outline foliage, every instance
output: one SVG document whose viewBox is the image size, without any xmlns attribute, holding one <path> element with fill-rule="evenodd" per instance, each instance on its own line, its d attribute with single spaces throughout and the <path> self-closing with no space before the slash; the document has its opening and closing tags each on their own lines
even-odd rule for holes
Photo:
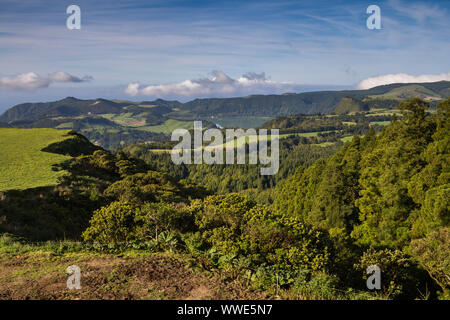
<svg viewBox="0 0 450 320">
<path fill-rule="evenodd" d="M 171 159 L 170 153 L 160 153 L 154 152 L 152 145 L 136 145 L 123 148 L 122 150 L 132 156 L 145 160 L 154 171 L 165 172 L 169 172 L 174 177 L 178 179 L 184 179 L 190 183 L 203 186 L 209 191 L 222 194 L 232 192 L 240 192 L 245 190 L 254 189 L 260 192 L 272 188 L 284 179 L 292 174 L 299 165 L 308 166 L 321 158 L 325 158 L 336 152 L 340 146 L 335 145 L 324 147 L 313 145 L 304 145 L 299 137 L 293 136 L 280 140 L 280 167 L 278 173 L 272 176 L 261 176 L 260 171 L 261 165 L 255 165 L 245 164 L 241 165 L 233 164 L 228 165 L 226 164 L 175 165 Z"/>
<path fill-rule="evenodd" d="M 83 233 L 83 237 L 85 241 L 96 241 L 105 243 L 112 242 L 112 243 L 125 242 L 133 239 L 135 232 L 135 227 L 134 223 L 136 207 L 129 203 L 116 201 L 107 206 L 95 211 L 90 221 L 90 225 Z"/>
<path fill-rule="evenodd" d="M 194 220 L 192 216 L 184 210 L 175 208 L 174 206 L 163 202 L 159 202 L 157 203 L 146 203 L 137 210 L 134 217 L 134 222 L 136 225 L 135 238 L 139 240 L 154 239 L 158 241 L 161 234 L 176 231 L 182 233 L 188 232 L 194 230 Z"/>
<path fill-rule="evenodd" d="M 196 201 L 187 209 L 194 214 L 197 226 L 204 240 L 221 255 L 231 254 L 235 256 L 242 255 L 250 259 L 252 265 L 266 264 L 276 266 L 280 269 L 292 270 L 302 268 L 307 268 L 313 270 L 324 270 L 327 266 L 331 248 L 326 236 L 318 230 L 302 224 L 298 219 L 286 217 L 278 213 L 270 211 L 268 207 L 259 206 L 234 194 L 222 196 L 211 196 L 202 201 Z"/>
<path fill-rule="evenodd" d="M 448 298 L 449 257 L 448 238 L 450 200 L 449 111 L 450 99 L 439 103 L 435 115 L 427 112 L 428 103 L 417 98 L 399 105 L 402 115 L 378 133 L 361 116 L 353 117 L 355 124 L 344 125 L 365 132 L 364 137 L 354 136 L 350 141 L 323 148 L 312 143 L 336 141 L 341 133 L 324 131 L 315 135 L 292 134 L 281 140 L 281 164 L 278 176 L 260 177 L 257 166 L 174 166 L 168 154 L 154 154 L 152 148 L 166 144 L 136 145 L 114 154 L 89 145 L 79 154 L 79 142 L 87 143 L 81 137 L 73 143 L 56 142 L 50 149 L 63 153 L 72 147 L 77 156 L 54 164 L 54 169 L 65 173 L 56 186 L 21 190 L 10 190 L 0 193 L 0 233 L 8 232 L 0 237 L 0 251 L 13 254 L 35 249 L 15 236 L 25 236 L 31 240 L 62 239 L 77 239 L 82 233 L 85 243 L 53 242 L 46 245 L 54 252 L 72 252 L 80 248 L 118 253 L 128 250 L 186 252 L 196 265 L 208 270 L 219 269 L 222 276 L 234 279 L 242 278 L 261 288 L 282 294 L 289 291 L 297 297 L 333 298 L 338 297 L 363 297 L 418 298 L 425 287 L 432 290 L 431 297 L 435 297 L 436 284 L 441 285 L 441 298 Z M 272 124 L 283 122 L 286 130 L 311 126 L 316 118 L 319 127 L 334 124 L 327 116 L 298 115 L 275 120 Z M 354 289 L 365 290 L 366 267 L 374 264 L 381 268 L 382 286 L 381 294 L 354 293 Z M 351 115 L 337 115 L 342 126 Z M 204 187 L 223 194 L 208 195 Z"/>
<path fill-rule="evenodd" d="M 413 240 L 411 244 L 411 253 L 417 258 L 419 262 L 442 289 L 443 294 L 443 298 L 448 299 L 450 298 L 450 229 L 446 227 L 430 233 L 425 238 Z"/>
<path fill-rule="evenodd" d="M 298 219 L 291 217 L 287 217 L 276 212 L 272 212 L 266 207 L 259 206 L 253 208 L 246 213 L 244 217 L 244 223 L 242 229 L 240 243 L 241 250 L 247 255 L 257 264 L 266 262 L 270 265 L 274 265 L 281 269 L 294 270 L 300 269 L 319 270 L 327 270 L 330 259 L 331 243 L 326 234 L 319 230 L 304 224 Z"/>
<path fill-rule="evenodd" d="M 172 247 L 174 240 L 174 232 L 187 232 L 192 230 L 194 224 L 192 216 L 184 210 L 179 210 L 172 205 L 164 202 L 154 203 L 145 203 L 141 205 L 132 202 L 122 201 L 115 201 L 107 206 L 95 211 L 90 221 L 90 224 L 83 234 L 84 241 L 104 243 L 118 243 L 132 241 L 139 241 L 144 243 L 150 241 L 154 241 L 153 246 L 159 248 L 167 246 Z"/>
<path fill-rule="evenodd" d="M 417 294 L 418 279 L 415 275 L 414 268 L 408 256 L 399 250 L 389 249 L 377 250 L 373 248 L 369 248 L 362 256 L 358 264 L 355 265 L 355 268 L 363 273 L 363 278 L 366 280 L 369 275 L 366 274 L 367 268 L 372 265 L 375 265 L 379 267 L 381 271 L 381 292 L 385 295 L 392 298 L 406 298 L 404 297 L 414 298 Z"/>
</svg>

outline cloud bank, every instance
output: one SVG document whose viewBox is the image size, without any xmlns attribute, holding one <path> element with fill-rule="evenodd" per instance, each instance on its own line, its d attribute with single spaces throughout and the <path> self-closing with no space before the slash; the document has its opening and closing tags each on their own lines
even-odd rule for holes
<svg viewBox="0 0 450 320">
<path fill-rule="evenodd" d="M 82 78 L 77 77 L 70 74 L 62 71 L 58 71 L 47 75 L 48 76 L 41 76 L 33 72 L 24 73 L 9 77 L 0 78 L 0 89 L 18 90 L 33 91 L 40 88 L 44 88 L 48 87 L 53 83 L 76 83 L 89 81 L 93 79 L 91 76 L 86 76 Z"/>
<path fill-rule="evenodd" d="M 211 72 L 211 77 L 188 80 L 176 83 L 159 85 L 153 85 L 143 86 L 137 82 L 129 83 L 125 91 L 129 95 L 134 96 L 138 95 L 160 97 L 171 97 L 175 96 L 188 97 L 221 96 L 269 93 L 281 93 L 298 89 L 301 85 L 284 82 L 275 82 L 269 79 L 264 72 L 260 73 L 249 72 L 236 79 L 232 78 L 223 72 L 215 70 Z"/>
<path fill-rule="evenodd" d="M 396 74 L 389 74 L 372 77 L 365 79 L 356 85 L 358 89 L 369 89 L 373 87 L 395 83 L 422 83 L 429 82 L 446 81 L 450 81 L 450 73 L 434 74 L 436 75 L 430 74 L 420 75 L 416 76 L 408 74 L 402 73 Z"/>
</svg>

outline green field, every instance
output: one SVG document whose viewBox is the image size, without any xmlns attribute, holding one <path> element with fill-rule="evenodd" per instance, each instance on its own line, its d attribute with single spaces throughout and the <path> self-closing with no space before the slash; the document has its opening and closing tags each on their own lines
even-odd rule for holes
<svg viewBox="0 0 450 320">
<path fill-rule="evenodd" d="M 324 142 L 316 145 L 322 147 L 327 147 L 332 145 L 335 143 L 331 142 Z"/>
<path fill-rule="evenodd" d="M 256 136 L 241 137 L 237 139 L 233 139 L 233 141 L 228 141 L 224 143 L 217 143 L 213 142 L 212 145 L 209 141 L 206 146 L 202 147 L 202 149 L 209 148 L 207 147 L 213 148 L 211 147 L 218 148 L 224 148 L 231 147 L 234 141 L 234 147 L 238 147 L 245 143 L 248 144 L 250 137 L 257 137 L 257 141 L 262 139 L 267 140 L 265 139 L 271 140 L 271 135 L 268 133 L 267 137 L 261 136 L 262 137 Z M 287 137 L 291 136 L 312 137 L 316 136 L 320 133 L 328 133 L 333 131 L 319 131 L 321 132 L 316 132 L 294 133 L 280 134 L 279 139 L 287 138 Z M 149 151 L 156 153 L 171 152 L 171 149 L 149 149 Z M 325 142 L 318 145 L 322 146 L 328 146 L 334 144 L 331 142 Z M 352 137 L 347 137 L 351 140 Z"/>
<path fill-rule="evenodd" d="M 174 130 L 179 129 L 193 129 L 193 122 L 191 121 L 183 121 L 172 119 L 167 119 L 163 124 L 154 126 L 148 126 L 140 127 L 137 129 L 150 132 L 160 133 L 165 133 L 169 134 L 173 132 Z"/>
<path fill-rule="evenodd" d="M 374 121 L 370 122 L 371 125 L 375 124 L 383 126 L 386 126 L 390 124 L 392 122 L 390 121 Z"/>
<path fill-rule="evenodd" d="M 65 122 L 67 123 L 63 123 L 55 127 L 58 129 L 72 129 L 74 124 L 74 122 Z"/>
<path fill-rule="evenodd" d="M 262 139 L 266 140 L 267 138 L 270 142 L 271 138 L 270 131 L 268 131 L 268 135 L 266 136 L 255 136 L 241 137 L 237 139 L 233 139 L 235 148 L 236 147 L 243 145 L 241 144 L 249 143 L 249 138 L 252 137 L 256 137 L 258 141 Z M 332 131 L 321 131 L 319 132 L 315 131 L 315 132 L 293 133 L 281 134 L 279 135 L 279 139 L 281 139 L 286 138 L 290 136 L 311 137 L 317 136 L 320 133 L 328 133 Z M 233 142 L 231 141 L 226 141 L 228 142 L 222 144 L 218 144 L 218 146 L 223 148 L 230 147 L 231 147 Z"/>
<path fill-rule="evenodd" d="M 134 115 L 133 113 L 129 112 L 127 113 L 122 113 L 117 115 L 115 114 L 102 114 L 101 116 L 120 125 L 124 126 L 133 127 L 139 127 L 144 126 L 146 122 L 145 119 L 146 113 L 142 113 L 138 115 Z"/>
<path fill-rule="evenodd" d="M 345 136 L 347 137 L 342 137 L 340 140 L 345 143 L 345 142 L 352 141 L 353 137 L 354 136 Z"/>
<path fill-rule="evenodd" d="M 51 167 L 72 157 L 40 151 L 50 144 L 74 138 L 67 134 L 69 130 L 43 129 L 18 129 L 0 128 L 0 191 L 15 189 L 24 189 L 57 184 L 57 178 L 64 175 L 65 171 L 53 171 Z"/>
<path fill-rule="evenodd" d="M 269 120 L 273 119 L 273 117 L 259 117 L 255 116 L 249 117 L 242 116 L 240 117 L 220 117 L 212 118 L 208 119 L 208 120 L 217 124 L 225 128 L 256 128 L 262 125 Z"/>
<path fill-rule="evenodd" d="M 366 113 L 365 114 L 366 117 L 381 116 L 391 116 L 395 114 L 397 116 L 401 116 L 401 111 L 397 109 L 388 110 L 384 109 L 371 109 L 370 112 Z"/>
<path fill-rule="evenodd" d="M 311 132 L 295 133 L 282 134 L 281 133 L 280 138 L 285 138 L 289 136 L 296 135 L 294 136 L 307 137 L 311 137 L 318 136 L 318 134 L 323 133 L 329 133 L 333 131 L 313 131 L 315 132 Z"/>
</svg>

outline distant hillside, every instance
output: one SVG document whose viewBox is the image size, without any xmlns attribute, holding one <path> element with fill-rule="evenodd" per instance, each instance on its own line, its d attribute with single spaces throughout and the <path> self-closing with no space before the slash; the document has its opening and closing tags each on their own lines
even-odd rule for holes
<svg viewBox="0 0 450 320">
<path fill-rule="evenodd" d="M 233 98 L 227 98 L 197 99 L 187 103 L 182 106 L 181 111 L 191 113 L 201 117 L 205 117 L 213 115 L 219 115 L 238 116 L 243 115 L 272 116 L 287 115 L 301 113 L 307 113 L 327 112 L 331 110 L 333 106 L 337 104 L 344 94 L 340 92 L 328 91 L 330 92 L 311 92 L 298 94 L 284 95 L 256 95 L 247 97 Z"/>
<path fill-rule="evenodd" d="M 410 87 L 414 85 L 422 86 L 428 96 L 444 98 L 450 96 L 450 82 L 446 81 L 441 82 L 418 84 L 393 84 L 376 87 L 366 90 L 325 91 L 301 93 L 297 94 L 273 95 L 255 95 L 246 97 L 234 98 L 225 98 L 197 99 L 183 104 L 178 115 L 188 114 L 195 115 L 199 117 L 216 116 L 244 116 L 248 115 L 255 116 L 284 116 L 296 114 L 301 114 L 328 113 L 337 107 L 343 98 L 347 97 L 359 100 L 369 97 L 380 98 L 376 100 L 379 106 L 383 100 L 387 100 L 386 106 L 391 106 L 393 98 L 389 93 L 393 90 L 404 94 L 400 97 L 400 100 L 420 96 L 417 92 L 411 91 Z"/>
<path fill-rule="evenodd" d="M 112 101 L 103 99 L 85 100 L 68 97 L 59 101 L 43 103 L 25 103 L 14 106 L 0 116 L 0 122 L 12 124 L 17 121 L 33 121 L 51 118 L 53 120 L 60 121 L 64 118 L 87 116 L 100 116 L 115 120 L 112 115 L 126 114 L 131 125 L 133 120 L 144 121 L 148 124 L 159 124 L 170 118 L 181 119 L 190 119 L 222 115 L 231 116 L 281 116 L 299 114 L 327 113 L 335 109 L 341 102 L 344 97 L 359 100 L 366 98 L 382 100 L 402 100 L 417 97 L 432 100 L 442 99 L 450 96 L 450 81 L 444 81 L 440 82 L 416 84 L 393 84 L 372 88 L 368 90 L 322 91 L 301 93 L 297 94 L 293 93 L 278 95 L 253 95 L 247 97 L 196 99 L 183 104 L 177 101 L 168 101 L 160 99 L 152 101 L 133 102 L 116 100 Z M 350 100 L 346 99 L 344 104 L 348 104 Z"/>
<path fill-rule="evenodd" d="M 383 94 L 371 96 L 371 97 L 378 98 L 395 99 L 402 100 L 412 98 L 421 98 L 429 101 L 440 100 L 446 97 L 445 90 L 438 90 L 434 91 L 428 88 L 423 85 L 415 84 L 410 85 L 406 85 L 401 87 L 395 88 Z"/>
<path fill-rule="evenodd" d="M 183 104 L 177 101 L 156 100 L 138 102 L 100 99 L 82 100 L 70 97 L 58 101 L 43 103 L 25 103 L 14 106 L 0 116 L 0 127 L 73 129 L 85 135 L 90 141 L 109 149 L 125 144 L 163 140 L 176 128 L 191 128 L 194 120 L 208 121 L 204 126 L 214 127 L 214 123 L 228 127 L 247 127 L 258 126 L 272 118 L 300 114 L 325 114 L 333 112 L 342 113 L 380 109 L 396 109 L 399 102 L 412 97 L 420 97 L 430 101 L 434 104 L 441 99 L 450 96 L 450 81 L 416 84 L 392 84 L 365 90 L 325 91 L 274 95 L 254 95 L 245 97 L 197 99 Z"/>
<path fill-rule="evenodd" d="M 81 100 L 71 97 L 64 98 L 66 99 L 53 102 L 43 103 L 26 103 L 15 106 L 8 110 L 0 117 L 0 121 L 5 122 L 9 122 L 26 119 L 31 120 L 35 120 L 44 118 L 57 117 L 77 116 L 91 114 L 116 113 L 120 112 L 122 105 L 114 102 L 103 99 L 89 100 Z"/>
<path fill-rule="evenodd" d="M 17 105 L 11 108 L 0 116 L 0 122 L 13 123 L 17 121 L 22 121 L 26 120 L 30 122 L 38 120 L 47 119 L 60 120 L 65 118 L 85 116 L 107 115 L 127 113 L 131 115 L 138 114 L 142 114 L 144 118 L 148 118 L 151 120 L 159 119 L 162 115 L 172 112 L 172 107 L 176 107 L 180 106 L 180 102 L 176 101 L 167 101 L 159 99 L 154 101 L 134 102 L 126 102 L 112 101 L 103 99 L 85 100 L 77 99 L 72 97 L 68 97 L 58 101 L 42 103 L 26 103 Z"/>
<path fill-rule="evenodd" d="M 159 99 L 154 101 L 133 102 L 125 101 L 111 101 L 103 99 L 87 100 L 81 100 L 72 97 L 68 97 L 62 100 L 44 103 L 25 103 L 13 107 L 0 116 L 0 127 L 33 128 L 44 128 L 73 129 L 83 134 L 91 141 L 106 148 L 115 148 L 122 144 L 158 140 L 167 137 L 163 134 L 168 132 L 163 124 L 170 119 L 166 116 L 172 112 L 171 104 L 175 107 L 181 104 L 177 101 L 167 101 Z M 193 123 L 180 121 L 183 128 Z"/>
<path fill-rule="evenodd" d="M 180 102 L 175 100 L 169 101 L 161 99 L 157 99 L 153 101 L 143 101 L 139 104 L 144 105 L 151 105 L 164 107 L 173 108 L 177 108 L 182 106 L 182 102 L 181 104 Z"/>
<path fill-rule="evenodd" d="M 368 107 L 364 105 L 362 101 L 349 97 L 345 97 L 341 99 L 341 100 L 334 110 L 333 109 L 332 113 L 337 114 L 344 114 L 352 112 L 356 112 L 367 111 L 370 109 Z"/>
<path fill-rule="evenodd" d="M 15 189 L 19 190 L 45 186 L 56 185 L 59 178 L 65 175 L 67 172 L 54 170 L 56 166 L 76 156 L 90 154 L 99 148 L 94 146 L 85 138 L 72 131 L 66 130 L 44 129 L 28 129 L 2 128 L 0 131 L 0 191 Z"/>
</svg>

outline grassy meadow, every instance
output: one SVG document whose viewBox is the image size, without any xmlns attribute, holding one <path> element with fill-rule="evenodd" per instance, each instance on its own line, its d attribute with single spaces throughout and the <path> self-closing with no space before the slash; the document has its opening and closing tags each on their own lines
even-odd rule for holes
<svg viewBox="0 0 450 320">
<path fill-rule="evenodd" d="M 0 191 L 14 189 L 22 190 L 24 189 L 57 184 L 57 179 L 66 173 L 63 171 L 53 171 L 51 167 L 72 157 L 40 151 L 50 144 L 74 138 L 68 134 L 69 130 L 43 129 L 22 129 L 0 128 Z"/>
<path fill-rule="evenodd" d="M 139 128 L 139 130 L 143 130 L 145 131 L 159 133 L 159 132 L 164 133 L 171 134 L 174 130 L 179 129 L 186 129 L 188 130 L 193 129 L 193 122 L 191 121 L 183 121 L 172 119 L 167 119 L 163 124 L 152 126 L 143 126 Z"/>
</svg>

